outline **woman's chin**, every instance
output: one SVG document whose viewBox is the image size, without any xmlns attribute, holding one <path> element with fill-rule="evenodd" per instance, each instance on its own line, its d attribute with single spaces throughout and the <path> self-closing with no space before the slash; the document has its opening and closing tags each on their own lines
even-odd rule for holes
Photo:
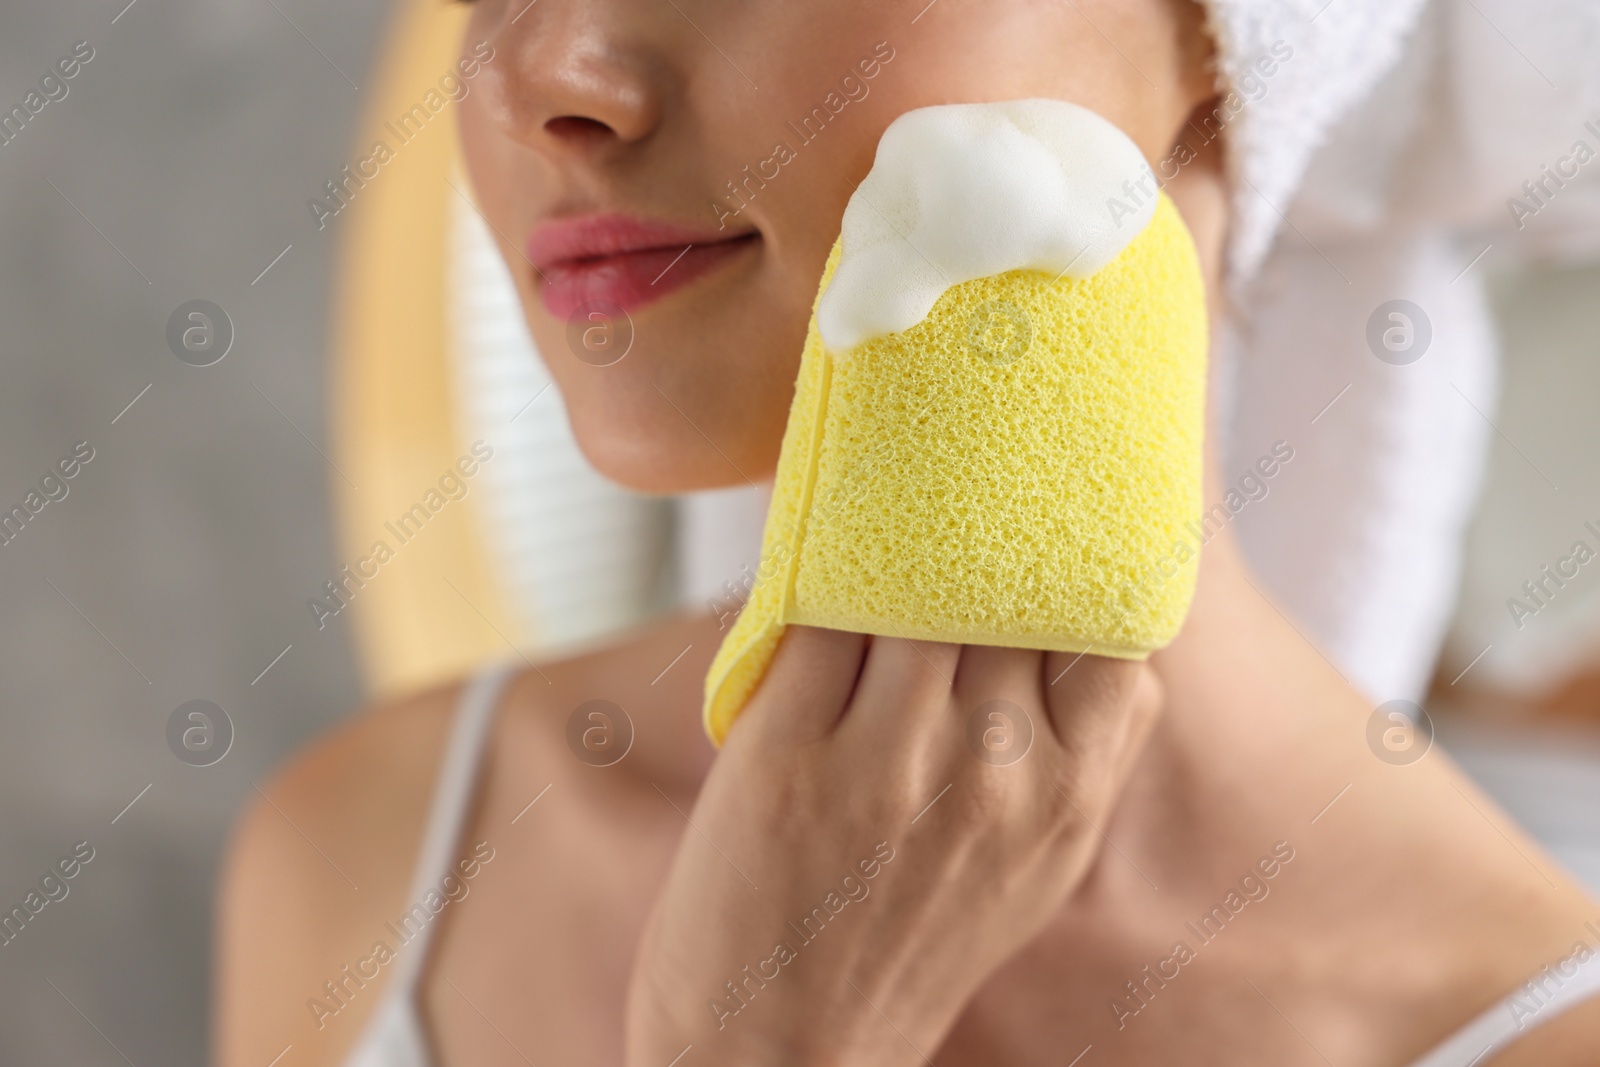
<svg viewBox="0 0 1600 1067">
<path fill-rule="evenodd" d="M 769 480 L 776 464 L 776 451 L 770 456 L 754 455 L 748 449 L 715 447 L 682 417 L 670 411 L 678 421 L 678 426 L 665 426 L 660 423 L 637 425 L 620 432 L 613 423 L 587 432 L 578 418 L 573 417 L 574 434 L 587 461 L 606 479 L 626 489 L 653 495 L 666 495 L 734 487 Z"/>
</svg>

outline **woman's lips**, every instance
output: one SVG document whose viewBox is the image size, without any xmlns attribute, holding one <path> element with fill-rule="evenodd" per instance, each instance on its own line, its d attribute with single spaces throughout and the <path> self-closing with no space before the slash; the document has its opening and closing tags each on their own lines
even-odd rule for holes
<svg viewBox="0 0 1600 1067">
<path fill-rule="evenodd" d="M 597 215 L 547 222 L 536 228 L 527 241 L 527 257 L 538 273 L 542 300 L 550 314 L 566 320 L 586 304 L 609 304 L 628 312 L 665 296 L 722 265 L 760 239 L 755 231 L 732 233 L 697 231 L 622 215 Z"/>
</svg>

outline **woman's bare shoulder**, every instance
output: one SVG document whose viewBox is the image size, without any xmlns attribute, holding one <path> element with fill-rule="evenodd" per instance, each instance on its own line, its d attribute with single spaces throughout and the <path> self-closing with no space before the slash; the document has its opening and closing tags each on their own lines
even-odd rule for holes
<svg viewBox="0 0 1600 1067">
<path fill-rule="evenodd" d="M 309 744 L 255 790 L 234 827 L 219 889 L 217 959 L 218 1063 L 268 1062 L 290 1043 L 318 1050 L 302 1063 L 338 1063 L 377 996 L 372 983 L 358 984 L 347 976 L 381 934 L 384 918 L 400 913 L 461 684 L 455 683 L 370 707 Z"/>
<path fill-rule="evenodd" d="M 412 903 L 405 900 L 446 742 L 462 688 L 459 682 L 367 709 L 306 746 L 255 791 L 234 828 L 219 890 L 216 982 L 218 1063 L 225 1066 L 268 1063 L 292 1042 L 300 1064 L 331 1065 L 341 1062 L 380 993 L 387 967 L 376 981 L 354 981 L 386 927 Z M 628 765 L 669 789 L 681 778 L 690 794 L 708 758 L 696 715 L 701 679 L 719 634 L 713 617 L 668 618 L 595 650 L 531 667 L 510 684 L 501 703 L 516 711 L 497 720 L 494 763 L 483 803 L 490 808 L 499 797 L 520 806 L 556 776 L 571 775 L 575 802 L 620 796 L 628 775 L 602 780 L 569 749 L 565 731 L 568 715 L 591 699 L 609 700 L 655 727 L 633 742 Z"/>
<path fill-rule="evenodd" d="M 261 873 L 271 880 L 275 871 L 290 874 L 320 869 L 319 883 L 342 884 L 356 893 L 365 874 L 368 882 L 398 861 L 403 867 L 416 840 L 414 833 L 428 805 L 443 745 L 462 686 L 458 682 L 370 706 L 303 747 L 256 790 L 236 825 L 230 852 L 230 866 L 255 860 L 273 861 Z"/>
</svg>

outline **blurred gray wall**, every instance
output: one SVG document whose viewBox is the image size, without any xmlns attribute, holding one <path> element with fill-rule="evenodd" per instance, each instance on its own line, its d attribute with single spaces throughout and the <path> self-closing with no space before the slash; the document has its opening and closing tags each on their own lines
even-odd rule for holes
<svg viewBox="0 0 1600 1067">
<path fill-rule="evenodd" d="M 0 552 L 0 911 L 9 911 L 76 842 L 88 840 L 96 857 L 0 951 L 0 1064 L 202 1064 L 205 1060 L 211 887 L 226 829 L 256 780 L 300 742 L 360 701 L 347 629 L 309 629 L 304 601 L 334 569 L 324 443 L 325 335 L 336 228 L 317 233 L 304 203 L 345 161 L 366 78 L 388 11 L 382 0 L 140 0 L 6 1 L 0 9 L 0 110 L 9 111 L 81 40 L 95 55 L 0 153 L 0 510 L 10 510 L 81 439 L 95 457 Z M 198 297 L 222 305 L 236 328 L 232 351 L 214 367 L 189 367 L 167 349 L 165 322 L 179 304 Z M 232 750 L 214 767 L 190 767 L 168 751 L 166 721 L 177 705 L 198 697 L 220 704 L 236 727 Z M 294 646 L 258 681 L 251 683 L 288 644 Z"/>
</svg>

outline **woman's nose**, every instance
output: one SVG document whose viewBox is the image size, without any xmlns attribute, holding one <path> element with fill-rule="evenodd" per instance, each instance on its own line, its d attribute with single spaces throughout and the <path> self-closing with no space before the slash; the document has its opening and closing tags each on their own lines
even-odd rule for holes
<svg viewBox="0 0 1600 1067">
<path fill-rule="evenodd" d="M 542 0 L 524 6 L 523 0 L 510 0 L 490 30 L 489 41 L 496 55 L 484 68 L 484 102 L 499 127 L 508 137 L 544 153 L 590 159 L 644 140 L 657 128 L 662 119 L 665 68 L 637 44 L 637 13 L 631 30 L 606 9 L 619 6 Z"/>
</svg>

